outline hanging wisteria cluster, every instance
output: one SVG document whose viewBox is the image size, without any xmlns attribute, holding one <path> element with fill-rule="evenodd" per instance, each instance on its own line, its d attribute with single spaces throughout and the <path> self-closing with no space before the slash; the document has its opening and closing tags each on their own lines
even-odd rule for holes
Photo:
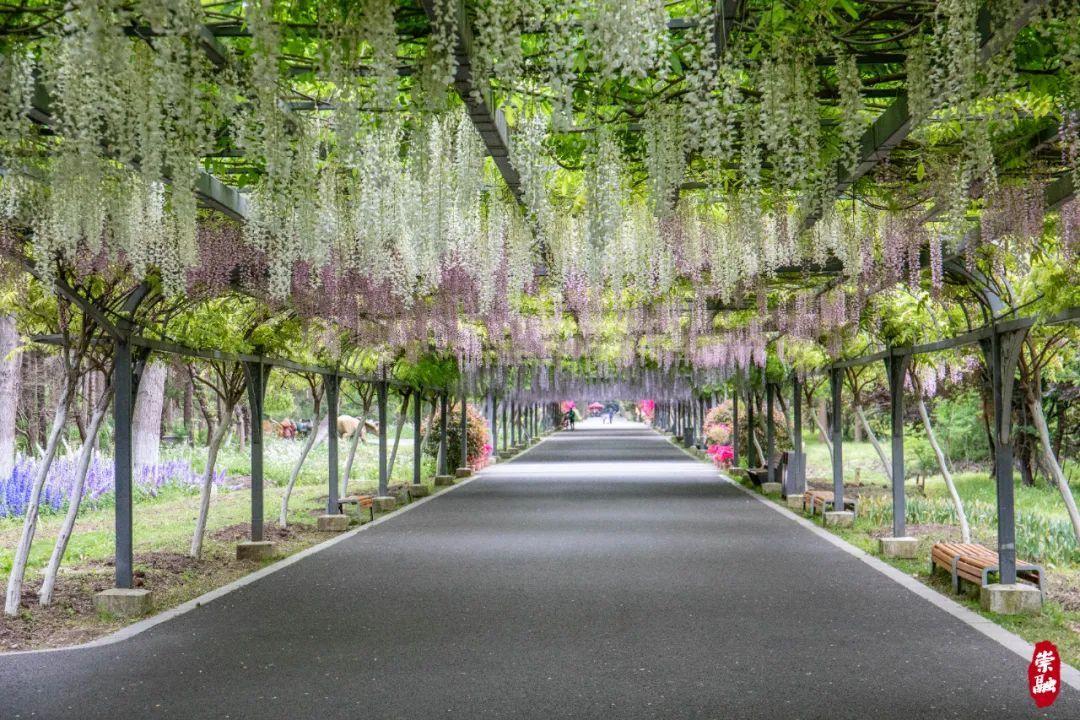
<svg viewBox="0 0 1080 720">
<path fill-rule="evenodd" d="M 897 11 L 908 26 L 890 42 L 903 56 L 867 60 L 857 26 L 811 14 L 805 21 L 725 16 L 726 4 L 692 0 L 426 0 L 413 9 L 382 0 L 313 0 L 301 10 L 279 0 L 253 0 L 229 11 L 243 31 L 224 53 L 207 25 L 217 8 L 192 0 L 85 0 L 56 7 L 61 20 L 6 43 L 0 57 L 0 227 L 5 252 L 22 255 L 48 281 L 60 270 L 89 275 L 107 264 L 124 265 L 135 277 L 159 277 L 166 294 L 199 297 L 238 289 L 342 332 L 350 342 L 394 352 L 454 354 L 464 368 L 595 356 L 619 372 L 640 364 L 724 373 L 761 365 L 775 337 L 821 343 L 835 355 L 871 295 L 900 283 L 941 295 L 957 256 L 1005 271 L 1004 257 L 1042 247 L 1045 187 L 1078 166 L 1076 9 L 1054 1 L 1032 21 L 1061 46 L 1061 86 L 1047 109 L 1021 96 L 1013 39 L 990 43 L 978 0 L 951 0 Z M 1053 114 L 1062 161 L 1044 162 L 1018 181 L 1002 152 L 1010 119 L 1020 112 Z M 893 146 L 867 153 L 867 128 L 901 92 L 911 131 L 894 167 L 882 162 Z M 477 133 L 478 107 L 508 124 L 507 151 L 518 180 L 507 185 L 489 156 L 492 129 Z M 1075 260 L 1080 212 L 1072 201 L 1058 215 L 1061 257 Z M 718 331 L 713 317 L 725 306 L 749 312 L 741 328 Z M 1008 1 L 990 4 L 989 26 L 1014 32 Z M 818 272 L 836 276 L 827 285 L 810 281 Z"/>
</svg>

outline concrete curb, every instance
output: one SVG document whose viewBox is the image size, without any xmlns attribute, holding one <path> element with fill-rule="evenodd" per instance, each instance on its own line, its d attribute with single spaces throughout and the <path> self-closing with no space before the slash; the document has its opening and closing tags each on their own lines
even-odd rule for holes
<svg viewBox="0 0 1080 720">
<path fill-rule="evenodd" d="M 773 510 L 805 528 L 876 570 L 921 598 L 929 602 L 1019 656 L 1026 662 L 1030 662 L 1034 652 L 1034 645 L 1026 640 L 954 601 L 878 558 L 847 542 L 838 536 L 736 482 L 723 473 L 718 471 L 719 478 Z M 1076 690 L 1080 690 L 1080 670 L 1061 662 L 1061 681 Z M 672 444 L 698 463 L 705 462 L 674 442 Z"/>
</svg>

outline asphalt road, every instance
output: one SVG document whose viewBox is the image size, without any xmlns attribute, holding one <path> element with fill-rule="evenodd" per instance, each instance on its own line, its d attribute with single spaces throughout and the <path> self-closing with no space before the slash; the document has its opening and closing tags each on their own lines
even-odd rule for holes
<svg viewBox="0 0 1080 720">
<path fill-rule="evenodd" d="M 131 639 L 107 646 L 54 653 L 0 657 L 0 718 L 259 718 L 402 718 L 537 718 L 991 718 L 1080 717 L 1080 693 L 1066 687 L 1050 711 L 1037 711 L 1027 694 L 1026 661 L 814 534 L 721 481 L 711 469 L 686 457 L 658 435 L 626 425 L 591 429 L 580 425 L 447 494 Z"/>
</svg>

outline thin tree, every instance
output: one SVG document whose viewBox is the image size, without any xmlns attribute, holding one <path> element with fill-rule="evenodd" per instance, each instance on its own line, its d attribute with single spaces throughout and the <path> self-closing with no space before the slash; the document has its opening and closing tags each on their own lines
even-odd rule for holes
<svg viewBox="0 0 1080 720">
<path fill-rule="evenodd" d="M 392 477 L 394 467 L 398 451 L 400 441 L 408 410 L 411 394 L 411 389 L 406 389 L 403 394 L 402 399 L 402 404 L 397 417 L 394 441 L 388 464 L 387 476 Z"/>
<path fill-rule="evenodd" d="M 360 383 L 357 388 L 356 398 L 352 402 L 361 406 L 361 416 L 350 440 L 350 444 L 344 473 L 341 478 L 339 496 L 344 497 L 348 495 L 347 491 L 358 445 L 364 438 L 366 418 L 374 396 L 374 385 L 370 383 Z"/>
<path fill-rule="evenodd" d="M 94 453 L 96 442 L 102 423 L 112 399 L 112 385 L 107 381 L 93 404 L 91 414 L 86 427 L 86 435 L 79 451 L 75 476 L 68 498 L 68 508 L 59 532 L 49 561 L 45 570 L 43 581 L 39 594 L 39 604 L 44 607 L 51 604 L 57 576 L 77 519 L 83 497 L 87 472 Z"/>
<path fill-rule="evenodd" d="M 21 337 L 16 326 L 15 316 L 8 314 L 0 315 L 0 481 L 6 481 L 10 476 L 14 468 L 15 454 L 16 423 L 22 362 Z"/>
<path fill-rule="evenodd" d="M 962 542 L 967 543 L 971 542 L 971 531 L 962 500 L 956 488 L 946 455 L 939 442 L 932 426 L 929 413 L 924 398 L 924 391 L 920 380 L 912 364 L 908 372 L 917 402 L 918 411 L 929 443 L 933 451 L 943 478 L 950 494 L 951 500 L 961 528 Z"/>
<path fill-rule="evenodd" d="M 287 527 L 287 516 L 291 495 L 303 465 L 318 436 L 318 430 L 323 418 L 321 407 L 324 390 L 322 376 L 306 373 L 302 375 L 308 384 L 313 401 L 314 420 L 310 431 L 299 456 L 294 464 L 282 498 L 278 524 L 282 528 Z M 333 423 L 328 422 L 328 432 L 337 432 L 336 417 Z"/>
<path fill-rule="evenodd" d="M 1080 513 L 1062 468 L 1054 452 L 1042 403 L 1042 375 L 1044 369 L 1056 353 L 1060 352 L 1066 343 L 1075 338 L 1070 328 L 1062 326 L 1043 338 L 1037 338 L 1030 333 L 1023 342 L 1019 366 L 1026 404 L 1038 434 L 1042 462 L 1058 489 L 1065 504 L 1078 545 L 1080 543 Z"/>
<path fill-rule="evenodd" d="M 95 336 L 95 327 L 72 317 L 70 305 L 66 301 L 58 300 L 56 307 L 60 323 L 62 342 L 60 356 L 64 364 L 50 432 L 44 450 L 34 474 L 19 542 L 16 548 L 6 590 L 5 613 L 9 615 L 17 614 L 21 599 L 22 587 L 30 551 L 36 531 L 42 492 L 62 437 L 78 384 L 83 365 L 83 360 Z"/>
<path fill-rule="evenodd" d="M 862 396 L 866 386 L 870 379 L 880 379 L 875 374 L 868 372 L 869 366 L 846 368 L 845 374 L 853 397 L 853 406 L 855 413 L 877 454 L 885 475 L 891 484 L 892 478 L 891 463 L 875 433 L 869 424 L 863 409 Z"/>
<path fill-rule="evenodd" d="M 212 433 L 208 438 L 207 459 L 201 483 L 199 510 L 189 552 L 191 557 L 201 558 L 210 505 L 210 499 L 219 450 L 230 427 L 228 420 L 236 406 L 246 393 L 246 378 L 242 363 L 237 362 L 212 360 L 205 362 L 207 370 L 205 374 L 192 370 L 192 376 L 196 382 L 209 389 L 216 395 L 221 411 Z"/>
</svg>

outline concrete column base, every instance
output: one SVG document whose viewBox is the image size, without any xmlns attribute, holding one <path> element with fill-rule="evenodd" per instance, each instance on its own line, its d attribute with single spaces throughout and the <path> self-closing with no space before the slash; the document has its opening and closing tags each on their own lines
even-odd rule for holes
<svg viewBox="0 0 1080 720">
<path fill-rule="evenodd" d="M 321 532 L 343 532 L 347 530 L 348 524 L 348 517 L 343 514 L 337 514 L 333 515 L 320 515 L 317 519 L 317 530 Z"/>
<path fill-rule="evenodd" d="M 455 470 L 455 474 L 456 478 L 461 479 L 467 478 L 471 477 L 473 473 L 471 468 L 465 467 L 460 467 Z"/>
<path fill-rule="evenodd" d="M 427 485 L 421 484 L 410 484 L 408 491 L 411 498 L 420 498 L 428 496 L 430 493 L 430 489 Z"/>
<path fill-rule="evenodd" d="M 94 597 L 95 610 L 115 616 L 126 617 L 143 615 L 150 611 L 152 606 L 150 591 L 145 589 L 131 589 L 113 588 L 97 593 Z"/>
<path fill-rule="evenodd" d="M 395 510 L 397 506 L 398 501 L 397 497 L 390 495 L 386 496 L 376 496 L 373 500 L 374 509 L 379 512 L 386 512 Z"/>
<path fill-rule="evenodd" d="M 533 437 L 530 444 L 534 445 L 540 442 L 542 438 L 538 437 Z"/>
<path fill-rule="evenodd" d="M 783 488 L 782 484 L 777 482 L 765 482 L 761 484 L 761 491 L 765 494 L 780 494 Z"/>
<path fill-rule="evenodd" d="M 436 475 L 434 478 L 434 485 L 437 487 L 443 487 L 453 485 L 455 480 L 454 476 L 450 475 Z"/>
<path fill-rule="evenodd" d="M 983 610 L 1005 615 L 1040 614 L 1042 607 L 1042 597 L 1037 587 L 1019 583 L 1008 585 L 995 583 L 980 588 L 980 605 Z"/>
<path fill-rule="evenodd" d="M 790 509 L 802 512 L 803 508 L 803 496 L 800 494 L 792 494 L 787 496 L 786 501 L 786 506 Z"/>
<path fill-rule="evenodd" d="M 893 537 L 879 538 L 879 547 L 880 551 L 884 556 L 897 558 L 912 559 L 916 558 L 918 554 L 918 542 L 917 538 L 904 536 L 906 537 Z"/>
<path fill-rule="evenodd" d="M 847 527 L 851 527 L 854 522 L 854 513 L 850 511 L 826 511 L 824 514 L 824 523 L 826 526 Z"/>
<path fill-rule="evenodd" d="M 236 560 L 262 560 L 274 556 L 275 543 L 271 541 L 245 541 L 237 544 L 236 549 Z"/>
</svg>

